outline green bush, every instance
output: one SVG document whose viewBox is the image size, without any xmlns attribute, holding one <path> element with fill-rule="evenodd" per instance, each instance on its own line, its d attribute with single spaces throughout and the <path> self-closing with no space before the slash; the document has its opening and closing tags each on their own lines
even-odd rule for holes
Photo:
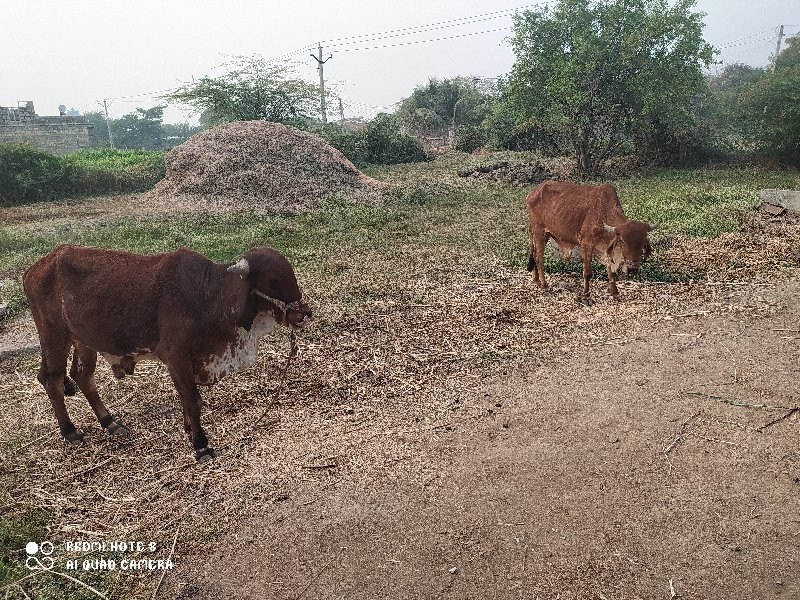
<svg viewBox="0 0 800 600">
<path fill-rule="evenodd" d="M 705 120 L 678 125 L 672 125 L 661 122 L 654 122 L 649 129 L 645 129 L 632 144 L 636 153 L 642 160 L 663 166 L 676 167 L 697 167 L 722 162 L 729 158 L 721 135 Z"/>
<path fill-rule="evenodd" d="M 144 191 L 150 188 L 165 175 L 163 152 L 148 152 L 125 150 L 103 150 L 85 151 L 60 157 L 22 144 L 0 145 L 0 206 L 13 206 L 59 198 Z"/>
<path fill-rule="evenodd" d="M 402 132 L 396 117 L 388 114 L 381 114 L 357 132 L 344 132 L 337 126 L 330 123 L 317 132 L 330 144 L 339 150 L 356 165 L 361 166 L 372 164 L 382 165 L 425 161 L 430 159 L 418 140 Z"/>
<path fill-rule="evenodd" d="M 472 152 L 486 145 L 488 141 L 488 137 L 484 129 L 478 125 L 461 125 L 456 130 L 453 147 L 457 150 L 465 152 Z"/>
</svg>

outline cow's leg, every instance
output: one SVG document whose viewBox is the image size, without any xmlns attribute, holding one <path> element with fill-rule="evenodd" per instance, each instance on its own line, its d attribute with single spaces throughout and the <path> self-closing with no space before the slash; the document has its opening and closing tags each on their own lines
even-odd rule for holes
<svg viewBox="0 0 800 600">
<path fill-rule="evenodd" d="M 591 262 L 592 258 L 592 252 L 583 248 L 582 256 L 583 262 L 583 286 L 581 291 L 578 296 L 578 300 L 587 306 L 592 306 L 593 301 L 590 295 L 590 281 L 592 270 Z"/>
<path fill-rule="evenodd" d="M 607 266 L 607 270 L 609 285 L 609 292 L 614 300 L 619 300 L 619 293 L 618 288 L 616 283 L 616 279 L 615 275 L 610 266 Z"/>
<path fill-rule="evenodd" d="M 66 375 L 66 365 L 71 344 L 68 332 L 61 330 L 56 326 L 39 327 L 41 345 L 42 349 L 42 363 L 37 376 L 38 381 L 43 385 L 51 402 L 62 436 L 73 445 L 81 445 L 84 441 L 83 436 L 75 427 L 69 417 L 64 400 Z"/>
<path fill-rule="evenodd" d="M 128 434 L 129 431 L 122 422 L 111 414 L 100 398 L 96 386 L 94 376 L 97 360 L 97 352 L 81 343 L 76 342 L 70 374 L 88 401 L 102 427 L 110 434 Z"/>
<path fill-rule="evenodd" d="M 536 265 L 535 252 L 535 247 L 531 238 L 527 268 L 528 271 L 533 273 L 533 282 L 538 284 L 539 277 L 538 270 Z"/>
<path fill-rule="evenodd" d="M 205 460 L 216 456 L 213 448 L 208 446 L 208 439 L 201 425 L 200 418 L 201 397 L 194 379 L 194 374 L 190 364 L 183 362 L 175 365 L 170 364 L 169 371 L 177 390 L 182 405 L 184 420 L 184 425 L 194 449 L 197 460 Z"/>
<path fill-rule="evenodd" d="M 532 228 L 532 242 L 535 252 L 536 274 L 533 281 L 539 283 L 543 290 L 548 290 L 548 285 L 545 277 L 544 264 L 544 260 L 545 246 L 549 237 L 549 233 L 545 230 L 543 226 L 539 225 Z"/>
</svg>

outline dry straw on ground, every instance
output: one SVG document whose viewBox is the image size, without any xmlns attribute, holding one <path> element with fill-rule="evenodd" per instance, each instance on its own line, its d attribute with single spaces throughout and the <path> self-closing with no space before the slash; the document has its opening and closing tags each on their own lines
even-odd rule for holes
<svg viewBox="0 0 800 600">
<path fill-rule="evenodd" d="M 316 135 L 285 125 L 263 121 L 241 121 L 224 124 L 201 132 L 165 154 L 166 176 L 146 197 L 173 207 L 176 203 L 191 206 L 238 208 L 253 210 L 299 210 L 312 208 L 333 197 L 355 202 L 377 203 L 382 201 L 385 185 L 361 173 L 343 154 Z"/>
</svg>

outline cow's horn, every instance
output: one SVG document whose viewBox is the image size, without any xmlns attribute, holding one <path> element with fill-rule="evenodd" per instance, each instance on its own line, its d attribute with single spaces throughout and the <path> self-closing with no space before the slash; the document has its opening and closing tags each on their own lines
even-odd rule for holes
<svg viewBox="0 0 800 600">
<path fill-rule="evenodd" d="M 249 264 L 247 260 L 242 258 L 235 263 L 227 268 L 227 271 L 234 274 L 245 275 L 249 273 Z"/>
<path fill-rule="evenodd" d="M 608 224 L 603 223 L 603 227 L 605 230 L 606 231 L 610 233 L 615 233 L 615 227 L 607 225 Z"/>
</svg>

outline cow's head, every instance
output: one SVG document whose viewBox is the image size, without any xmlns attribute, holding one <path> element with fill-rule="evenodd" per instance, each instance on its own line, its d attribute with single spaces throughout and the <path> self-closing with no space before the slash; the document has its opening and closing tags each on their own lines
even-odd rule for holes
<svg viewBox="0 0 800 600">
<path fill-rule="evenodd" d="M 647 234 L 655 228 L 654 224 L 633 220 L 628 220 L 614 227 L 604 224 L 603 227 L 607 234 L 611 234 L 607 250 L 609 264 L 615 273 L 621 269 L 625 272 L 636 273 L 641 266 L 642 262 L 648 258 L 651 252 L 651 248 Z"/>
<path fill-rule="evenodd" d="M 241 297 L 242 305 L 239 312 L 239 325 L 249 330 L 258 313 L 270 314 L 279 324 L 296 329 L 305 327 L 311 319 L 312 313 L 299 288 L 294 271 L 286 258 L 276 251 L 266 247 L 257 247 L 250 250 L 241 258 L 226 270 L 230 273 L 238 275 L 247 283 Z"/>
</svg>

